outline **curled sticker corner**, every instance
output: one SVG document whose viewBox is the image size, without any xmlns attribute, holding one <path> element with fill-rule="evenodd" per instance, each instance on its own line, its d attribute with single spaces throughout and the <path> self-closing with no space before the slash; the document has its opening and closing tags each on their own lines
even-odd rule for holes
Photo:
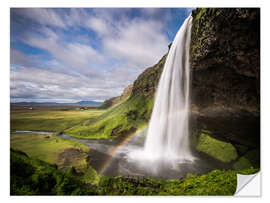
<svg viewBox="0 0 270 203">
<path fill-rule="evenodd" d="M 260 196 L 260 185 L 259 181 L 260 177 L 260 172 L 254 174 L 248 175 L 237 174 L 237 186 L 236 191 L 234 195 L 235 196 Z M 245 189 L 251 185 L 250 183 L 252 183 L 255 182 L 256 188 L 254 188 L 254 184 L 252 184 L 252 188 L 248 188 L 249 192 L 250 193 L 243 192 L 244 187 Z M 256 179 L 256 181 L 252 181 L 255 179 Z M 254 193 L 253 191 L 254 189 Z"/>
</svg>

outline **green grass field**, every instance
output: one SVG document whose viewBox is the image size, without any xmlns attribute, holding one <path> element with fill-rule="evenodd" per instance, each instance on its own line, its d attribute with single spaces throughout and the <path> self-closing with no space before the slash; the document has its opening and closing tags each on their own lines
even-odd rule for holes
<svg viewBox="0 0 270 203">
<path fill-rule="evenodd" d="M 11 130 L 26 130 L 43 131 L 47 131 L 56 132 L 63 131 L 72 127 L 76 125 L 82 124 L 82 123 L 92 119 L 102 114 L 105 110 L 94 109 L 84 110 L 69 109 L 65 110 L 57 109 L 52 109 L 48 108 L 46 109 L 36 108 L 38 109 L 33 108 L 33 110 L 25 109 L 11 110 Z"/>
</svg>

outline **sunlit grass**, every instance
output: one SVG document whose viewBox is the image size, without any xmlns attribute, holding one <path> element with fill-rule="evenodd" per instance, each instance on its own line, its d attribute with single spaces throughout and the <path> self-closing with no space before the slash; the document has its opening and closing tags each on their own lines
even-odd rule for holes
<svg viewBox="0 0 270 203">
<path fill-rule="evenodd" d="M 110 108 L 102 114 L 91 121 L 86 124 L 88 125 L 79 125 L 65 132 L 68 135 L 80 138 L 91 139 L 98 139 L 102 138 L 104 139 L 109 138 L 113 138 L 116 136 L 125 136 L 132 130 L 137 129 L 141 126 L 148 122 L 152 111 L 153 103 L 153 98 L 149 98 L 144 96 L 138 96 L 127 100 L 117 105 Z M 112 135 L 114 130 L 116 135 Z"/>
<path fill-rule="evenodd" d="M 30 134 L 11 134 L 11 147 L 14 149 L 22 151 L 26 153 L 30 156 L 34 158 L 37 158 L 52 164 L 59 164 L 58 159 L 58 155 L 62 152 L 67 149 L 72 148 L 78 149 L 81 153 L 81 159 L 75 160 L 69 165 L 73 166 L 77 166 L 80 165 L 80 161 L 82 161 L 85 157 L 86 152 L 91 149 L 89 147 L 83 144 L 76 141 L 64 139 L 55 135 L 50 135 Z"/>
<path fill-rule="evenodd" d="M 82 123 L 90 119 L 90 120 L 98 116 L 104 112 L 104 110 L 94 109 L 90 109 L 88 110 L 70 110 L 66 111 L 56 110 L 36 110 L 30 111 L 28 110 L 15 112 L 11 112 L 11 130 L 28 130 L 45 131 L 49 131 L 56 132 L 65 130 L 74 126 Z"/>
</svg>

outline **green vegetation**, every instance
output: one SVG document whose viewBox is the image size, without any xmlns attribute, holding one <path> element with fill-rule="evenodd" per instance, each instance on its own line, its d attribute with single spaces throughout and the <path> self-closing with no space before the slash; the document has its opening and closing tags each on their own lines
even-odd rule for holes
<svg viewBox="0 0 270 203">
<path fill-rule="evenodd" d="M 132 178 L 120 176 L 116 177 L 110 177 L 102 176 L 96 186 L 82 181 L 81 174 L 77 173 L 75 169 L 71 168 L 65 171 L 57 169 L 57 165 L 52 165 L 42 161 L 28 157 L 25 153 L 13 150 L 11 150 L 11 195 L 233 195 L 236 189 L 237 173 L 244 174 L 251 174 L 255 173 L 259 170 L 251 168 L 243 171 L 221 170 L 215 170 L 203 175 L 196 175 L 188 174 L 184 179 L 166 180 L 161 180 L 149 178 Z"/>
<path fill-rule="evenodd" d="M 59 156 L 62 155 L 69 150 L 74 149 L 78 152 L 77 160 L 70 160 L 70 166 L 74 166 L 82 164 L 82 163 L 85 158 L 86 154 L 90 149 L 89 147 L 76 141 L 64 139 L 55 135 L 28 134 L 11 134 L 11 148 L 22 151 L 34 158 L 37 158 L 52 164 L 59 163 L 60 167 L 64 167 L 63 161 Z"/>
<path fill-rule="evenodd" d="M 24 152 L 31 157 L 47 162 L 50 164 L 57 164 L 58 168 L 65 169 L 73 167 L 79 173 L 85 174 L 81 178 L 86 182 L 97 183 L 98 179 L 98 176 L 95 170 L 90 167 L 86 160 L 87 156 L 87 152 L 91 149 L 89 147 L 76 141 L 64 139 L 55 135 L 28 134 L 11 134 L 11 147 L 16 150 L 19 150 Z"/>
<path fill-rule="evenodd" d="M 89 120 L 93 119 L 98 116 L 104 112 L 104 110 L 97 109 L 83 110 L 77 110 L 73 109 L 67 110 L 55 110 L 49 109 L 45 110 L 37 108 L 37 110 L 34 106 L 33 110 L 23 109 L 24 110 L 11 111 L 11 130 L 27 130 L 48 131 L 57 132 L 62 131 Z"/>
<path fill-rule="evenodd" d="M 243 171 L 221 170 L 214 170 L 207 174 L 201 175 L 196 175 L 188 174 L 185 178 L 181 179 L 169 180 L 160 180 L 148 178 L 138 179 L 129 178 L 120 176 L 112 178 L 106 177 L 101 177 L 99 185 L 99 194 L 106 195 L 233 195 L 236 189 L 237 181 L 236 173 L 247 174 L 251 174 L 255 173 L 259 170 L 251 168 Z"/>
<path fill-rule="evenodd" d="M 11 150 L 11 184 L 10 191 L 11 195 L 95 195 L 96 193 L 93 185 L 84 183 L 80 180 L 80 176 L 75 174 L 76 172 L 73 167 L 66 171 L 58 170 L 56 165 L 52 165 L 45 162 L 37 159 L 29 158 L 25 153 L 13 150 Z"/>
<path fill-rule="evenodd" d="M 237 152 L 235 148 L 232 144 L 215 139 L 210 136 L 204 132 L 203 131 L 200 135 L 197 146 L 196 145 L 197 150 L 205 153 L 211 156 L 220 161 L 225 162 L 229 162 L 234 160 L 238 157 Z"/>
<path fill-rule="evenodd" d="M 98 139 L 102 138 L 103 139 L 112 138 L 120 136 L 124 136 L 134 131 L 138 128 L 146 123 L 150 117 L 152 111 L 153 105 L 153 99 L 145 96 L 136 96 L 108 109 L 108 110 L 99 116 L 95 119 L 94 119 L 86 125 L 82 126 L 77 126 L 65 132 L 68 135 L 79 138 L 90 139 Z"/>
</svg>

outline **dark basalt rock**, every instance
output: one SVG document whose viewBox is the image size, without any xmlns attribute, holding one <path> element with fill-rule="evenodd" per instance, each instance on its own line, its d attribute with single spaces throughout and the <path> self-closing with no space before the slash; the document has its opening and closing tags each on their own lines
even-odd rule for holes
<svg viewBox="0 0 270 203">
<path fill-rule="evenodd" d="M 259 111 L 260 105 L 260 10 L 256 8 L 210 8 L 206 9 L 197 9 L 192 12 L 193 19 L 191 49 L 192 84 L 192 100 L 195 105 L 201 108 L 209 106 L 218 106 L 250 109 Z"/>
<path fill-rule="evenodd" d="M 191 120 L 192 120 L 193 128 L 209 131 L 211 132 L 211 136 L 217 139 L 234 144 L 236 146 L 241 148 L 242 145 L 246 146 L 248 150 L 249 149 L 259 148 L 260 144 L 260 115 L 256 112 L 250 112 L 245 110 L 231 109 L 215 109 L 211 108 L 209 109 L 205 109 L 201 111 L 196 113 L 192 113 Z"/>
</svg>

